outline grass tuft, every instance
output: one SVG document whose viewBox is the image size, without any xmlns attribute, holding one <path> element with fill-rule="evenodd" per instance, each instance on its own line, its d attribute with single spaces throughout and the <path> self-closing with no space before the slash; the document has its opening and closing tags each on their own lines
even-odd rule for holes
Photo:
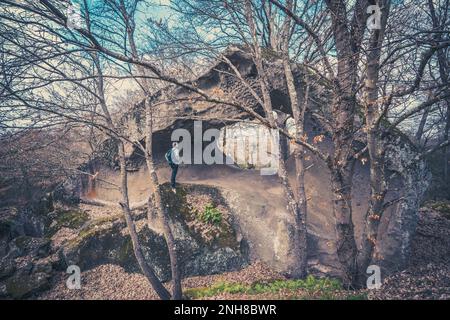
<svg viewBox="0 0 450 320">
<path fill-rule="evenodd" d="M 188 298 L 196 299 L 215 296 L 222 294 L 244 294 L 248 295 L 267 294 L 277 294 L 283 292 L 288 299 L 334 299 L 341 298 L 352 300 L 362 300 L 367 299 L 366 293 L 359 293 L 355 294 L 351 293 L 342 295 L 343 289 L 341 282 L 337 279 L 325 278 L 319 278 L 309 275 L 306 279 L 284 280 L 277 280 L 257 282 L 249 285 L 245 284 L 225 282 L 219 282 L 209 287 L 195 288 L 186 289 L 185 293 Z"/>
</svg>

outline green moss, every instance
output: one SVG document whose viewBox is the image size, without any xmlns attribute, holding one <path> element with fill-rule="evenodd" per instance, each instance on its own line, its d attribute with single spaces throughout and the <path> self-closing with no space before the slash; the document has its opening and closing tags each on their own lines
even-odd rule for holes
<svg viewBox="0 0 450 320">
<path fill-rule="evenodd" d="M 86 227 L 86 229 L 89 229 L 94 227 L 103 225 L 107 223 L 116 222 L 114 221 L 119 220 L 123 221 L 125 220 L 122 214 L 113 214 L 115 215 L 106 216 L 104 217 L 91 220 L 91 221 Z"/>
<path fill-rule="evenodd" d="M 123 216 L 120 214 L 116 214 L 118 215 L 114 215 L 101 218 L 92 220 L 91 222 L 82 228 L 79 232 L 77 237 L 69 242 L 68 243 L 68 247 L 74 247 L 78 245 L 86 239 L 90 238 L 104 231 L 105 227 L 109 226 L 111 222 L 118 220 L 123 220 Z"/>
<path fill-rule="evenodd" d="M 60 215 L 57 219 L 58 224 L 65 227 L 73 229 L 76 229 L 80 227 L 86 222 L 88 221 L 88 214 L 84 212 L 78 211 L 70 211 L 64 213 Z"/>
<path fill-rule="evenodd" d="M 14 276 L 7 280 L 6 285 L 6 290 L 9 296 L 15 299 L 20 299 L 25 297 L 37 291 L 43 290 L 49 288 L 48 276 L 43 273 L 37 273 L 30 275 L 20 275 Z"/>
<path fill-rule="evenodd" d="M 300 298 L 331 299 L 337 297 L 336 293 L 344 290 L 339 280 L 327 278 L 316 278 L 312 276 L 308 276 L 306 279 L 286 280 L 276 280 L 265 282 L 258 282 L 248 285 L 238 283 L 220 282 L 208 287 L 185 289 L 185 295 L 190 298 L 199 298 L 215 296 L 222 293 L 235 294 L 244 294 L 251 295 L 267 293 L 275 294 L 281 292 L 292 291 L 292 295 L 287 294 L 288 298 L 296 299 Z M 297 291 L 300 290 L 305 293 L 300 296 L 296 295 L 295 291 Z"/>
<path fill-rule="evenodd" d="M 426 205 L 433 209 L 437 211 L 445 218 L 450 219 L 450 201 L 444 201 L 436 201 L 430 202 Z"/>
<path fill-rule="evenodd" d="M 105 225 L 118 219 L 120 219 L 120 216 L 110 216 L 112 217 L 107 217 L 94 220 L 87 226 L 81 230 L 80 230 L 78 239 L 82 240 L 83 238 L 87 238 L 92 236 L 103 229 L 102 227 Z"/>
<path fill-rule="evenodd" d="M 56 216 L 53 224 L 49 229 L 46 236 L 52 237 L 60 228 L 64 227 L 72 229 L 77 229 L 81 227 L 89 220 L 89 216 L 87 212 L 76 209 L 64 210 L 60 209 L 56 211 Z"/>
<path fill-rule="evenodd" d="M 32 237 L 26 236 L 20 236 L 14 239 L 14 241 L 15 245 L 22 251 L 26 249 L 32 240 Z"/>
<path fill-rule="evenodd" d="M 123 262 L 127 261 L 130 257 L 134 255 L 132 241 L 131 242 L 131 237 L 128 236 L 123 244 L 119 249 L 117 255 L 118 261 Z"/>
<path fill-rule="evenodd" d="M 10 279 L 12 280 L 7 281 L 6 288 L 7 291 L 10 296 L 16 299 L 20 298 L 27 294 L 29 292 L 28 283 L 27 281 L 21 281 L 21 279 L 15 278 Z"/>
<path fill-rule="evenodd" d="M 205 245 L 215 245 L 221 247 L 228 247 L 236 249 L 240 246 L 236 239 L 236 235 L 233 229 L 228 222 L 223 219 L 223 213 L 217 209 L 217 204 L 225 204 L 217 189 L 212 188 L 208 186 L 202 186 L 178 185 L 176 189 L 176 193 L 173 192 L 169 183 L 165 183 L 161 185 L 161 194 L 163 203 L 168 210 L 170 218 L 183 222 L 187 225 L 190 222 L 197 220 L 207 223 L 211 223 L 218 227 L 219 233 L 213 238 L 212 242 L 207 242 L 199 232 L 196 232 L 193 228 L 188 227 L 189 232 L 196 240 Z M 186 197 L 187 193 L 191 194 L 196 193 L 209 194 L 215 202 L 207 204 L 204 209 L 200 212 L 194 209 L 188 203 Z"/>
</svg>

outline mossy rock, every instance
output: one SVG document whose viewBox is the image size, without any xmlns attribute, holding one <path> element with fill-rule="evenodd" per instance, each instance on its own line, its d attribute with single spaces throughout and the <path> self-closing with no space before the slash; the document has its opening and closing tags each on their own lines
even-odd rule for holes
<svg viewBox="0 0 450 320">
<path fill-rule="evenodd" d="M 64 210 L 60 209 L 55 211 L 55 217 L 52 223 L 49 228 L 47 235 L 49 237 L 53 236 L 57 231 L 63 227 L 73 229 L 77 229 L 83 226 L 89 220 L 89 216 L 87 212 L 77 209 Z"/>
<path fill-rule="evenodd" d="M 140 270 L 136 260 L 132 242 L 122 215 L 117 215 L 109 217 L 93 220 L 81 228 L 77 237 L 64 245 L 64 260 L 67 265 L 74 264 L 78 265 L 83 270 L 88 270 L 98 265 L 107 263 L 121 265 L 127 272 L 139 272 Z M 153 268 L 160 279 L 166 280 L 170 280 L 170 264 L 166 242 L 163 237 L 150 230 L 146 225 L 138 233 L 139 239 L 145 258 Z"/>
<path fill-rule="evenodd" d="M 117 222 L 121 223 L 121 227 L 125 225 L 124 219 L 122 215 L 114 215 L 92 220 L 81 229 L 78 236 L 74 241 L 76 242 L 80 242 L 93 236 L 102 234 L 106 230 L 110 228 Z"/>
<path fill-rule="evenodd" d="M 12 259 L 6 259 L 4 256 L 0 261 L 0 280 L 1 280 L 10 276 L 13 274 L 16 268 L 14 263 Z"/>
<path fill-rule="evenodd" d="M 19 212 L 17 208 L 11 207 L 6 207 L 1 209 L 0 214 L 0 237 L 13 237 L 15 233 L 18 236 L 18 230 L 21 229 L 21 224 L 23 226 L 20 221 Z"/>
<path fill-rule="evenodd" d="M 163 201 L 168 211 L 179 255 L 179 262 L 184 276 L 202 275 L 237 270 L 246 265 L 247 261 L 239 249 L 239 243 L 236 239 L 236 234 L 229 224 L 225 230 L 212 244 L 202 241 L 201 235 L 190 229 L 187 223 L 196 216 L 186 201 L 187 194 L 192 192 L 207 193 L 215 193 L 212 198 L 222 200 L 218 190 L 213 188 L 193 186 L 178 186 L 176 194 L 172 192 L 169 184 L 164 184 L 161 188 Z M 65 244 L 63 250 L 64 260 L 67 265 L 76 264 L 83 270 L 91 269 L 98 265 L 107 263 L 120 265 L 129 272 L 140 272 L 134 253 L 132 242 L 122 214 L 118 214 L 86 222 L 78 231 L 78 236 Z M 170 264 L 167 245 L 164 237 L 148 227 L 146 216 L 132 215 L 136 222 L 141 225 L 138 229 L 138 236 L 145 259 L 162 281 L 167 281 L 171 279 Z"/>
<path fill-rule="evenodd" d="M 14 222 L 6 220 L 0 220 L 0 237 L 4 236 L 8 236 L 10 234 L 10 230 L 11 230 L 14 224 Z"/>
<path fill-rule="evenodd" d="M 34 256 L 44 257 L 47 256 L 50 250 L 50 239 L 46 238 L 33 237 L 27 236 L 19 236 L 11 241 L 10 247 L 15 248 L 20 256 L 26 255 L 30 254 Z"/>
<path fill-rule="evenodd" d="M 132 258 L 134 254 L 132 240 L 131 242 L 131 237 L 126 237 L 125 241 L 119 247 L 116 252 L 116 257 L 117 261 L 122 262 L 122 263 L 130 259 L 131 256 Z"/>
<path fill-rule="evenodd" d="M 32 241 L 32 237 L 26 236 L 21 236 L 14 239 L 13 242 L 19 249 L 19 250 L 24 251 L 26 250 L 28 246 Z"/>
<path fill-rule="evenodd" d="M 85 224 L 80 229 L 76 238 L 71 240 L 67 243 L 66 247 L 73 248 L 77 247 L 81 245 L 85 242 L 90 240 L 96 237 L 100 237 L 105 234 L 113 232 L 113 230 L 118 230 L 124 227 L 125 224 L 121 215 L 115 215 L 106 217 L 92 220 Z"/>
<path fill-rule="evenodd" d="M 6 281 L 6 291 L 7 295 L 14 299 L 20 299 L 25 298 L 33 294 L 49 289 L 50 285 L 49 278 L 49 274 L 41 272 L 42 273 L 37 273 L 27 274 L 17 273 Z"/>
<path fill-rule="evenodd" d="M 426 205 L 434 210 L 438 211 L 444 218 L 450 219 L 450 201 L 446 201 L 445 200 L 441 201 L 435 201 L 427 203 Z"/>
<path fill-rule="evenodd" d="M 161 187 L 162 200 L 166 208 L 171 219 L 182 222 L 192 237 L 196 239 L 201 245 L 216 248 L 222 248 L 229 247 L 235 250 L 239 250 L 240 244 L 237 240 L 237 235 L 231 224 L 223 219 L 218 225 L 220 232 L 216 238 L 211 242 L 207 242 L 202 236 L 192 228 L 188 228 L 188 223 L 199 219 L 199 215 L 188 203 L 186 198 L 187 194 L 205 194 L 210 196 L 213 201 L 212 205 L 215 206 L 222 205 L 226 210 L 230 210 L 225 200 L 218 189 L 209 186 L 195 185 L 178 185 L 176 188 L 176 193 L 173 192 L 169 183 L 163 183 Z"/>
</svg>

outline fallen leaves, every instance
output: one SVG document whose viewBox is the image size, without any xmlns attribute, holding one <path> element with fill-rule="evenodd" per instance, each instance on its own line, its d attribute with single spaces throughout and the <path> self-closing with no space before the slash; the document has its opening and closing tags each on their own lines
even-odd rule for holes
<svg viewBox="0 0 450 320">
<path fill-rule="evenodd" d="M 42 294 L 38 299 L 65 300 L 154 300 L 159 298 L 150 286 L 145 276 L 139 273 L 128 273 L 121 267 L 116 265 L 106 264 L 81 273 L 81 289 L 77 290 L 71 290 L 66 287 L 66 282 L 68 275 L 63 272 L 56 276 L 54 281 L 55 285 L 48 291 Z M 217 275 L 200 276 L 183 279 L 183 288 L 195 288 L 208 286 L 221 281 L 246 284 L 250 284 L 256 281 L 265 281 L 277 279 L 283 279 L 285 278 L 262 263 L 257 262 L 239 271 L 229 272 Z M 171 289 L 171 283 L 164 283 L 166 288 Z"/>
<path fill-rule="evenodd" d="M 325 137 L 323 134 L 322 135 L 318 135 L 313 138 L 313 143 L 316 144 L 317 144 L 323 141 Z"/>
</svg>

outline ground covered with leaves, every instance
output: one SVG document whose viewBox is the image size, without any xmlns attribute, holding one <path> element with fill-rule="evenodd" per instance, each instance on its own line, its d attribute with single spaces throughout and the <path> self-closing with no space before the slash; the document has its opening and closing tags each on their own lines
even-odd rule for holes
<svg viewBox="0 0 450 320">
<path fill-rule="evenodd" d="M 450 266 L 443 264 L 430 264 L 426 266 L 412 267 L 385 279 L 382 286 L 379 290 L 374 290 L 369 293 L 369 299 L 378 300 L 427 300 L 431 299 L 436 300 L 450 300 Z"/>
<path fill-rule="evenodd" d="M 263 263 L 256 262 L 241 270 L 214 275 L 191 277 L 183 280 L 184 295 L 185 299 L 243 299 L 247 300 L 270 299 L 368 299 L 372 300 L 411 299 L 450 299 L 450 243 L 450 222 L 446 205 L 432 203 L 421 210 L 417 232 L 413 241 L 410 267 L 405 270 L 385 278 L 380 289 L 351 291 L 344 289 L 338 280 L 327 278 L 316 278 L 312 276 L 299 280 L 289 279 L 271 269 Z M 145 277 L 139 273 L 128 273 L 120 266 L 108 264 L 104 264 L 82 273 L 82 287 L 78 290 L 69 290 L 66 285 L 68 275 L 62 272 L 54 278 L 52 288 L 39 296 L 40 299 L 159 299 Z M 171 284 L 166 282 L 165 286 L 170 290 Z M 210 199 L 205 198 L 204 202 L 209 203 Z"/>
<path fill-rule="evenodd" d="M 207 276 L 192 277 L 183 280 L 184 294 L 186 299 L 317 299 L 366 299 L 366 291 L 356 292 L 343 290 L 340 281 L 326 278 L 320 279 L 310 276 L 303 280 L 290 280 L 275 272 L 262 263 L 255 263 L 239 271 Z M 102 265 L 82 273 L 82 280 L 81 289 L 68 289 L 66 285 L 67 274 L 61 273 L 55 280 L 53 288 L 41 295 L 38 299 L 86 299 L 91 300 L 104 299 L 109 300 L 122 299 L 126 300 L 131 299 L 135 300 L 158 299 L 157 295 L 152 289 L 144 276 L 138 273 L 127 273 L 121 266 L 111 265 Z M 170 289 L 172 284 L 168 283 L 164 285 Z"/>
</svg>

